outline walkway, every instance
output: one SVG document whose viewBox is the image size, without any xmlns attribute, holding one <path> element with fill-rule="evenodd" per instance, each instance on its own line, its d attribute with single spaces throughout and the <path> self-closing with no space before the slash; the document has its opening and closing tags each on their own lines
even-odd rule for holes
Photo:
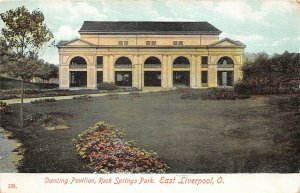
<svg viewBox="0 0 300 193">
<path fill-rule="evenodd" d="M 45 97 L 29 98 L 24 98 L 24 103 L 29 103 L 32 101 L 39 99 L 46 99 L 55 98 L 55 100 L 64 100 L 71 99 L 76 96 L 76 97 L 81 96 L 87 95 L 92 97 L 96 97 L 105 96 L 110 94 L 114 94 L 123 95 L 133 93 L 131 92 L 107 92 L 109 93 L 104 93 L 88 94 L 78 95 L 60 96 Z M 135 93 L 145 93 L 156 92 L 165 91 L 167 90 L 160 87 L 148 87 L 146 88 L 145 88 L 141 91 L 132 91 Z M 2 100 L 2 101 L 7 103 L 8 104 L 18 104 L 21 102 L 20 99 L 21 98 L 18 98 L 14 99 Z"/>
<path fill-rule="evenodd" d="M 21 157 L 18 154 L 17 156 L 17 152 L 12 152 L 20 145 L 16 140 L 12 140 L 8 139 L 9 134 L 1 127 L 0 128 L 0 169 L 0 173 L 5 173 L 18 172 L 17 167 L 16 169 L 16 164 Z"/>
</svg>

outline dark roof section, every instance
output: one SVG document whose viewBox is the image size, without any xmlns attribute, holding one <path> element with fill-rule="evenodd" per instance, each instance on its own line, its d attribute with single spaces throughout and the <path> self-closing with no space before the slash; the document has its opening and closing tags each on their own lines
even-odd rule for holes
<svg viewBox="0 0 300 193">
<path fill-rule="evenodd" d="M 158 22 L 144 21 L 140 22 L 136 21 L 132 22 L 124 21 L 85 21 L 78 33 L 88 33 L 111 34 L 163 34 L 186 35 L 197 34 L 195 35 L 204 34 L 218 35 L 222 32 L 212 25 L 207 22 Z"/>
</svg>

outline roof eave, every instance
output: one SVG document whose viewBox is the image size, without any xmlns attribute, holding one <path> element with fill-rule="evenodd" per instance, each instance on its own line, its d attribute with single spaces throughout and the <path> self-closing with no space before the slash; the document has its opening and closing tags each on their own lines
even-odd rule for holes
<svg viewBox="0 0 300 193">
<path fill-rule="evenodd" d="M 90 31 L 80 30 L 79 33 L 82 34 L 93 34 L 110 35 L 219 35 L 223 32 L 219 31 L 214 31 L 216 32 L 209 31 L 205 31 L 199 32 L 191 31 L 179 32 L 173 31 L 167 32 L 163 31 L 151 32 L 142 32 L 144 31 L 138 32 L 108 32 Z"/>
</svg>

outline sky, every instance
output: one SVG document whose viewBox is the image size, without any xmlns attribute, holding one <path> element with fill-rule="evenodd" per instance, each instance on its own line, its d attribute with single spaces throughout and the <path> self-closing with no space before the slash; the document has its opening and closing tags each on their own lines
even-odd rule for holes
<svg viewBox="0 0 300 193">
<path fill-rule="evenodd" d="M 300 0 L 199 0 L 96 0 L 58 1 L 52 0 L 28 1 L 30 0 L 16 1 L 0 0 L 0 14 L 10 9 L 14 9 L 23 5 L 31 11 L 37 9 L 43 12 L 45 18 L 45 22 L 53 34 L 56 42 L 63 40 L 69 40 L 80 37 L 78 31 L 85 20 L 94 21 L 207 21 L 222 31 L 220 39 L 228 37 L 234 40 L 238 40 L 247 45 L 245 52 L 255 53 L 264 51 L 269 54 L 288 52 L 300 52 Z M 50 63 L 58 64 L 58 52 L 57 48 L 53 47 L 47 49 L 41 53 L 41 58 Z M 0 28 L 5 27 L 1 19 L 0 21 Z"/>
</svg>

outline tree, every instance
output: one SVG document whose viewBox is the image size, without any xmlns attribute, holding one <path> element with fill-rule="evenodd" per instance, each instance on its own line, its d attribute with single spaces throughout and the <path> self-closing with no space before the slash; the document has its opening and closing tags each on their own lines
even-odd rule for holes
<svg viewBox="0 0 300 193">
<path fill-rule="evenodd" d="M 39 61 L 38 58 L 38 54 L 42 48 L 46 46 L 49 41 L 53 38 L 53 35 L 44 22 L 44 16 L 42 12 L 38 10 L 35 10 L 31 12 L 23 6 L 24 7 L 19 7 L 14 10 L 9 10 L 4 13 L 1 13 L 0 15 L 6 27 L 2 28 L 2 35 L 1 39 L 5 42 L 9 50 L 9 60 L 3 63 L 3 67 L 2 71 L 5 72 L 11 76 L 20 77 L 22 81 L 21 92 L 20 124 L 21 127 L 23 127 L 23 109 L 24 87 L 24 82 L 29 79 L 36 75 L 37 70 Z"/>
<path fill-rule="evenodd" d="M 58 68 L 57 66 L 53 64 L 49 64 L 48 62 L 43 62 L 40 67 L 39 71 L 37 75 L 37 77 L 41 78 L 44 81 L 45 80 L 49 81 L 50 78 L 57 78 L 58 76 Z"/>
</svg>

